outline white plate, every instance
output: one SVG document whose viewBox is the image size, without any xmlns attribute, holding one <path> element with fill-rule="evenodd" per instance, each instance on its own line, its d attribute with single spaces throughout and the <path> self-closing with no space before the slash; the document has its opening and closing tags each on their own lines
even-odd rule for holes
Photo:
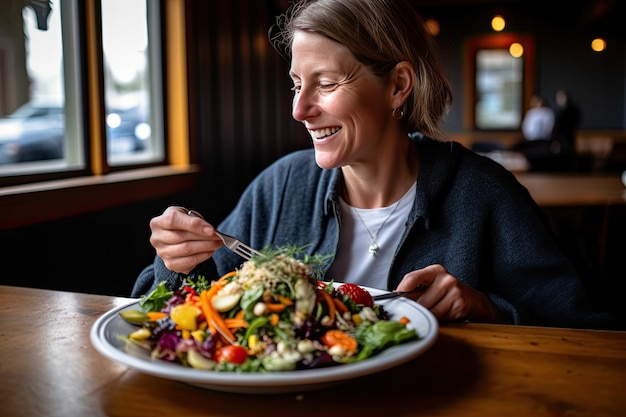
<svg viewBox="0 0 626 417">
<path fill-rule="evenodd" d="M 90 336 L 93 345 L 102 354 L 112 360 L 151 375 L 183 382 L 200 387 L 219 391 L 256 394 L 298 392 L 323 388 L 355 378 L 375 373 L 400 365 L 413 359 L 429 349 L 434 343 L 438 335 L 438 323 L 435 317 L 426 309 L 412 300 L 401 297 L 394 299 L 377 301 L 395 318 L 405 316 L 410 319 L 409 327 L 415 329 L 418 335 L 418 339 L 389 348 L 372 357 L 360 362 L 326 368 L 266 373 L 232 373 L 201 370 L 159 360 L 152 360 L 148 355 L 144 358 L 127 354 L 124 349 L 125 342 L 118 337 L 130 334 L 136 327 L 123 320 L 119 315 L 122 310 L 139 309 L 138 300 L 125 306 L 112 309 L 98 318 L 91 329 Z M 364 287 L 373 295 L 385 293 L 385 291 Z"/>
</svg>

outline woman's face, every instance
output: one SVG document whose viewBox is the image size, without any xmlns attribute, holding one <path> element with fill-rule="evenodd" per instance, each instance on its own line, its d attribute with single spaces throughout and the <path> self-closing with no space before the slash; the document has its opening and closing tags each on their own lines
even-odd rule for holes
<svg viewBox="0 0 626 417">
<path fill-rule="evenodd" d="M 312 138 L 318 165 L 323 168 L 332 168 L 369 162 L 377 159 L 378 151 L 384 142 L 385 134 L 392 124 L 390 99 L 393 93 L 393 86 L 385 79 L 376 76 L 366 67 L 355 59 L 346 47 L 318 34 L 297 31 L 293 40 L 290 75 L 294 84 L 294 93 L 292 114 L 295 119 L 302 122 L 308 130 Z"/>
</svg>

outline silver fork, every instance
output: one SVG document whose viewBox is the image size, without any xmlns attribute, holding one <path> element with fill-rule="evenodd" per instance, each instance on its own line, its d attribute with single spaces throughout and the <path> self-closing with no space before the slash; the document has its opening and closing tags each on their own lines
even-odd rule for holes
<svg viewBox="0 0 626 417">
<path fill-rule="evenodd" d="M 241 241 L 231 236 L 225 234 L 216 230 L 215 232 L 222 240 L 227 248 L 247 260 L 249 260 L 254 256 L 262 256 L 262 253 L 241 242 Z"/>
<path fill-rule="evenodd" d="M 262 253 L 256 250 L 245 244 L 239 240 L 229 235 L 219 232 L 216 228 L 215 232 L 217 236 L 221 238 L 227 248 L 238 255 L 247 260 L 249 260 L 254 256 L 262 256 Z M 204 218 L 201 214 L 193 210 L 188 210 L 187 214 L 194 217 Z"/>
<path fill-rule="evenodd" d="M 424 284 L 419 284 L 416 288 L 410 291 L 398 292 L 390 292 L 378 295 L 372 297 L 374 301 L 387 299 L 398 298 L 396 297 L 406 296 L 417 293 L 422 292 L 426 290 L 428 286 Z"/>
</svg>

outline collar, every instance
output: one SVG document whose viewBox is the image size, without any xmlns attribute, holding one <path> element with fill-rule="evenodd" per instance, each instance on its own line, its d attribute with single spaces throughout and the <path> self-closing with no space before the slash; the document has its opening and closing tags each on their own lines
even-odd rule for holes
<svg viewBox="0 0 626 417">
<path fill-rule="evenodd" d="M 452 182 L 461 158 L 463 148 L 460 144 L 450 141 L 439 141 L 417 132 L 409 134 L 409 139 L 417 143 L 420 156 L 420 164 L 417 177 L 416 195 L 413 207 L 408 218 L 407 226 L 411 226 L 420 219 L 423 219 L 425 229 L 431 228 L 432 212 L 446 195 Z M 340 168 L 330 170 L 329 186 L 325 198 L 326 203 L 324 207 L 326 216 L 335 215 L 339 202 L 340 191 L 343 185 L 343 176 Z"/>
</svg>

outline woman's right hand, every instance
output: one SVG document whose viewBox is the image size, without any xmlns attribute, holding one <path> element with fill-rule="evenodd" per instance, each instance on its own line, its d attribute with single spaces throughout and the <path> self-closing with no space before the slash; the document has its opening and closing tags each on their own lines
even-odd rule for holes
<svg viewBox="0 0 626 417">
<path fill-rule="evenodd" d="M 156 250 L 156 254 L 163 260 L 166 267 L 173 271 L 186 274 L 190 273 L 196 266 L 210 258 L 216 250 L 222 246 L 223 242 L 215 233 L 215 228 L 201 217 L 189 215 L 187 209 L 177 206 L 167 208 L 162 214 L 150 220 L 151 235 L 150 242 Z"/>
</svg>

